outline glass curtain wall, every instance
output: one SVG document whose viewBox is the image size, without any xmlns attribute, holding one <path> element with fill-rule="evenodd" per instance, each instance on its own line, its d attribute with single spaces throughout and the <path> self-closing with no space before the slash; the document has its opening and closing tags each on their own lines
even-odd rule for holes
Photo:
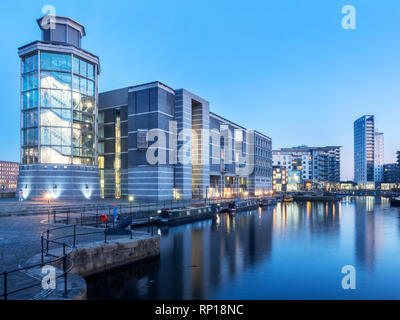
<svg viewBox="0 0 400 320">
<path fill-rule="evenodd" d="M 95 65 L 68 54 L 64 54 L 48 52 L 40 52 L 40 70 L 38 67 L 39 61 L 37 53 L 23 59 L 22 73 L 22 106 L 23 110 L 22 127 L 22 164 L 38 163 L 38 148 L 40 144 L 40 162 L 51 164 L 72 164 L 94 165 L 95 107 Z M 40 116 L 38 111 L 40 100 Z M 40 127 L 40 135 L 38 131 Z"/>
<path fill-rule="evenodd" d="M 38 55 L 35 54 L 22 59 L 22 95 L 21 99 L 22 111 L 22 123 L 21 127 L 22 143 L 22 151 L 21 153 L 22 157 L 21 162 L 24 164 L 32 164 L 38 162 Z"/>
</svg>

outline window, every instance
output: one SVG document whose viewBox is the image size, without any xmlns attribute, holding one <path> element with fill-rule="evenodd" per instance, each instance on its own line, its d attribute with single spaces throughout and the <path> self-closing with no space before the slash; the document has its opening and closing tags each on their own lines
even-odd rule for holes
<svg viewBox="0 0 400 320">
<path fill-rule="evenodd" d="M 46 89 L 42 89 L 41 92 L 41 106 L 46 108 L 67 108 L 67 109 L 71 108 L 71 91 L 63 90 Z"/>
<path fill-rule="evenodd" d="M 59 89 L 64 90 L 69 90 L 71 87 L 71 75 L 72 74 L 68 73 L 49 71 L 42 71 L 41 74 L 41 88 Z"/>
<path fill-rule="evenodd" d="M 44 70 L 66 71 L 71 71 L 71 57 L 70 55 L 54 53 L 46 52 L 42 52 L 41 55 L 41 69 Z"/>
<path fill-rule="evenodd" d="M 38 81 L 37 72 L 35 71 L 23 75 L 23 82 L 22 87 L 23 85 L 23 91 L 27 91 L 38 88 Z"/>
<path fill-rule="evenodd" d="M 37 70 L 37 64 L 38 66 L 37 59 L 37 54 L 31 56 L 23 58 L 23 73 L 31 72 L 32 71 Z"/>
</svg>

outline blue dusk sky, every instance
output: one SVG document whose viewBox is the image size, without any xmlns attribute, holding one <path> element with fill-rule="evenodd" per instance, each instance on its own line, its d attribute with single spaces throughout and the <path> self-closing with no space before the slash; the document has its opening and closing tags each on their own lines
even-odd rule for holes
<svg viewBox="0 0 400 320">
<path fill-rule="evenodd" d="M 241 125 L 260 131 L 273 139 L 273 148 L 288 147 L 304 144 L 311 146 L 342 145 L 342 179 L 353 179 L 353 120 L 364 114 L 375 114 L 376 127 L 385 134 L 385 162 L 393 162 L 396 150 L 400 149 L 399 137 L 400 101 L 400 0 L 328 0 L 279 0 L 219 1 L 213 0 L 191 1 L 186 0 L 64 1 L 7 0 L 0 2 L 0 25 L 2 44 L 0 52 L 0 133 L 2 138 L 0 146 L 0 160 L 18 161 L 20 154 L 19 60 L 16 48 L 40 38 L 40 31 L 36 22 L 44 5 L 54 5 L 57 15 L 68 16 L 85 25 L 87 35 L 83 40 L 83 48 L 99 56 L 102 70 L 99 81 L 99 92 L 157 80 L 177 89 L 182 87 L 208 100 L 212 111 Z M 357 9 L 356 30 L 344 30 L 341 26 L 341 8 L 349 3 Z"/>
</svg>

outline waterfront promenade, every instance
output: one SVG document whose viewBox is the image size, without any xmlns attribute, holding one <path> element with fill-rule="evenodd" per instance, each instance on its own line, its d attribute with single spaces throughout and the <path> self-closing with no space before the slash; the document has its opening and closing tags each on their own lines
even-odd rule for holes
<svg viewBox="0 0 400 320">
<path fill-rule="evenodd" d="M 18 202 L 12 201 L 1 201 L 0 205 L 3 215 L 0 215 L 0 275 L 1 273 L 34 264 L 36 255 L 36 263 L 41 254 L 41 235 L 49 229 L 56 227 L 65 226 L 59 223 L 55 224 L 47 222 L 48 214 L 37 214 L 39 213 L 7 215 L 5 208 L 12 208 L 12 204 L 19 204 Z M 104 228 L 96 228 L 92 226 L 84 226 L 76 225 L 76 251 L 85 248 L 94 248 L 104 246 Z M 8 277 L 8 292 L 24 286 L 28 286 L 35 283 L 40 283 L 40 275 L 36 269 L 36 273 L 24 270 L 13 274 Z M 153 238 L 152 236 L 142 231 L 134 231 L 131 239 L 130 235 L 107 235 L 107 243 L 109 248 L 114 243 L 124 243 L 129 242 L 133 243 L 140 240 Z M 52 292 L 45 292 L 41 289 L 41 285 L 37 287 L 18 293 L 9 297 L 9 299 L 40 299 L 51 298 Z M 63 228 L 52 231 L 49 239 L 66 237 L 61 240 L 72 247 L 73 238 L 71 234 L 72 231 L 72 227 Z M 34 207 L 36 203 L 23 203 L 15 209 L 19 209 L 29 207 Z M 2 294 L 4 289 L 3 279 L 0 280 L 0 294 Z M 75 284 L 80 281 L 75 278 Z M 16 213 L 22 211 L 13 210 Z M 103 265 L 111 263 L 107 261 Z M 73 275 L 70 279 L 74 279 Z"/>
</svg>

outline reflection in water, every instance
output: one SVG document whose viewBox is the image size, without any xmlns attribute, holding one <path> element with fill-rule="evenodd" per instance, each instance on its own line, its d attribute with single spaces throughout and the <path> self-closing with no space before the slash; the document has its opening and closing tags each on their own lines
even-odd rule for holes
<svg viewBox="0 0 400 320">
<path fill-rule="evenodd" d="M 378 249 L 383 248 L 384 238 L 384 215 L 376 213 L 382 213 L 382 208 L 387 207 L 389 204 L 386 198 L 380 199 L 375 199 L 375 197 L 357 197 L 355 205 L 355 236 L 356 254 L 357 262 L 361 265 L 373 270 L 375 265 L 375 260 Z M 379 202 L 382 206 L 377 207 L 374 205 Z"/>
<path fill-rule="evenodd" d="M 357 283 L 362 284 L 363 277 L 368 278 L 377 270 L 376 258 L 379 252 L 384 252 L 387 247 L 397 249 L 399 236 L 391 237 L 391 233 L 385 233 L 385 220 L 390 219 L 399 220 L 396 209 L 390 208 L 386 199 L 361 198 L 344 198 L 342 202 L 329 202 L 279 203 L 274 207 L 241 213 L 231 216 L 227 214 L 218 214 L 216 219 L 159 230 L 161 234 L 161 250 L 160 257 L 142 262 L 100 275 L 88 278 L 88 298 L 163 299 L 216 299 L 316 298 L 347 298 L 344 291 L 340 291 L 341 267 L 346 264 L 354 264 L 357 269 Z M 400 287 L 400 277 L 395 272 L 390 282 L 381 281 L 373 284 L 367 291 L 357 290 L 357 294 L 372 297 L 379 292 L 386 294 L 392 291 L 386 287 L 398 282 Z M 392 270 L 391 266 L 400 262 L 398 256 L 388 256 L 385 272 Z M 397 221 L 388 225 L 395 226 L 396 236 L 400 225 Z M 350 298 L 358 298 L 355 294 Z"/>
<path fill-rule="evenodd" d="M 316 202 L 307 202 L 305 203 L 278 203 L 276 209 L 273 210 L 273 224 L 275 232 L 283 233 L 292 232 L 297 229 L 306 230 L 311 234 L 316 233 L 326 233 L 339 234 L 341 204 L 332 202 L 328 203 Z"/>
</svg>

